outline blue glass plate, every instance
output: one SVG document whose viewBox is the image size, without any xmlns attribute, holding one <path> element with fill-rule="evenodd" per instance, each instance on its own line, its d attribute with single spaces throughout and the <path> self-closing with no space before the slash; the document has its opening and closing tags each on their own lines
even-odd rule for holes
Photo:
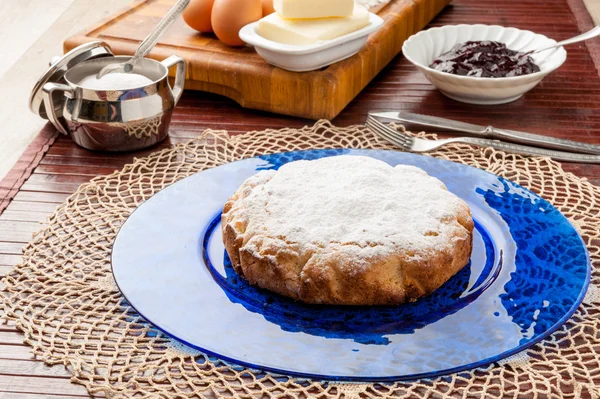
<svg viewBox="0 0 600 399">
<path fill-rule="evenodd" d="M 590 261 L 583 241 L 564 216 L 545 200 L 516 184 L 478 169 L 425 156 L 389 151 L 339 149 L 302 151 L 262 156 L 225 165 L 196 174 L 166 188 L 141 205 L 123 225 L 113 246 L 112 263 L 114 276 L 127 301 L 144 317 L 162 331 L 191 346 L 231 362 L 280 373 L 323 379 L 378 381 L 429 377 L 488 364 L 527 348 L 550 334 L 569 318 L 583 299 L 590 277 Z M 414 303 L 393 307 L 350 307 L 305 305 L 251 286 L 234 273 L 223 247 L 219 220 L 223 203 L 245 180 L 259 170 L 276 168 L 288 162 L 301 159 L 314 159 L 342 154 L 362 155 L 380 159 L 392 165 L 408 164 L 417 166 L 443 181 L 450 190 L 468 203 L 476 223 L 473 252 L 469 265 L 433 294 Z"/>
</svg>

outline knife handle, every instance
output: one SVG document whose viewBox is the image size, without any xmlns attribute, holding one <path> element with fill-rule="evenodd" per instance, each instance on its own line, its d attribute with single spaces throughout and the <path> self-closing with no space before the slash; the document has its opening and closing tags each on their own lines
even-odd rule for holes
<svg viewBox="0 0 600 399">
<path fill-rule="evenodd" d="M 437 147 L 451 143 L 465 143 L 484 148 L 489 147 L 502 151 L 516 153 L 524 155 L 535 156 L 549 157 L 555 160 L 559 161 L 600 164 L 600 155 L 594 155 L 557 151 L 541 148 L 522 145 L 511 143 L 473 137 L 461 137 L 443 140 L 433 141 Z"/>
<path fill-rule="evenodd" d="M 552 137 L 545 136 L 541 140 L 538 135 L 528 133 L 502 129 L 498 129 L 490 126 L 484 131 L 489 134 L 485 136 L 497 139 L 499 139 L 530 145 L 569 151 L 573 152 L 600 155 L 600 146 L 586 143 Z"/>
</svg>

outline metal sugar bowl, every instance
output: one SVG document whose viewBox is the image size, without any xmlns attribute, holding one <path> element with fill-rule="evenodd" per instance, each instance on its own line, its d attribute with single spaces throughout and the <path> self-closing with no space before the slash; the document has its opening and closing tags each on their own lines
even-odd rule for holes
<svg viewBox="0 0 600 399">
<path fill-rule="evenodd" d="M 133 151 L 151 146 L 166 138 L 173 110 L 182 95 L 185 80 L 186 64 L 182 57 L 172 56 L 160 62 L 145 57 L 136 63 L 132 74 L 141 75 L 151 82 L 139 86 L 127 81 L 127 77 L 111 88 L 92 88 L 82 81 L 85 77 L 94 76 L 106 65 L 117 62 L 126 62 L 131 56 L 113 56 L 109 48 L 103 42 L 93 42 L 78 47 L 52 63 L 49 69 L 38 82 L 32 92 L 30 100 L 30 108 L 44 118 L 49 120 L 60 132 L 71 137 L 75 143 L 90 150 L 113 151 Z M 171 88 L 168 78 L 169 67 L 177 66 L 174 84 Z"/>
</svg>

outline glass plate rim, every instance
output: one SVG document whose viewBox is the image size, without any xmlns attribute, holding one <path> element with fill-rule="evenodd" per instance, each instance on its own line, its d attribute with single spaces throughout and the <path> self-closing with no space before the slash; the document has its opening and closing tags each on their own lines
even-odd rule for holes
<svg viewBox="0 0 600 399">
<path fill-rule="evenodd" d="M 128 215 L 115 236 L 110 254 L 111 268 L 111 274 L 119 291 L 129 306 L 154 328 L 174 340 L 214 358 L 232 367 L 240 366 L 255 370 L 271 373 L 276 376 L 310 379 L 316 381 L 374 382 L 413 381 L 425 378 L 442 378 L 447 375 L 471 370 L 494 363 L 526 350 L 542 341 L 556 331 L 571 318 L 583 301 L 588 290 L 591 279 L 591 260 L 587 246 L 580 233 L 566 216 L 550 202 L 531 190 L 513 181 L 485 170 L 468 165 L 430 156 L 394 150 L 376 149 L 363 149 L 339 147 L 332 148 L 298 150 L 261 154 L 225 163 L 192 174 L 165 186 L 140 204 Z M 149 200 L 162 191 L 182 181 L 208 170 L 263 157 L 318 151 L 324 151 L 346 150 L 363 153 L 378 152 L 396 153 L 411 157 L 429 157 L 438 162 L 456 164 L 462 167 L 474 169 L 481 173 L 490 175 L 519 188 L 538 199 L 546 203 L 560 214 L 564 220 L 576 233 L 585 251 L 586 263 L 586 275 L 576 300 L 566 313 L 548 329 L 531 340 L 499 354 L 468 364 L 436 371 L 396 376 L 371 377 L 337 376 L 329 376 L 300 372 L 292 372 L 274 367 L 257 365 L 247 361 L 235 359 L 198 346 L 175 336 L 154 323 L 133 305 L 122 290 L 114 273 L 113 265 L 114 245 L 127 221 Z M 209 225 L 203 230 L 199 242 L 204 238 Z"/>
</svg>

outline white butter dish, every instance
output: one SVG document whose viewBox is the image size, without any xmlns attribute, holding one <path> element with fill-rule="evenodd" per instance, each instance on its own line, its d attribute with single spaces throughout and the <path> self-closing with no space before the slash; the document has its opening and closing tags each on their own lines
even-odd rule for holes
<svg viewBox="0 0 600 399">
<path fill-rule="evenodd" d="M 258 34 L 258 22 L 247 25 L 240 30 L 239 35 L 242 40 L 248 44 L 254 46 L 258 54 L 270 64 L 290 71 L 301 72 L 316 70 L 350 57 L 358 52 L 366 42 L 369 35 L 382 26 L 384 22 L 382 18 L 369 12 L 369 24 L 361 29 L 334 39 L 322 41 L 312 45 L 292 45 L 279 43 L 266 39 Z"/>
</svg>

